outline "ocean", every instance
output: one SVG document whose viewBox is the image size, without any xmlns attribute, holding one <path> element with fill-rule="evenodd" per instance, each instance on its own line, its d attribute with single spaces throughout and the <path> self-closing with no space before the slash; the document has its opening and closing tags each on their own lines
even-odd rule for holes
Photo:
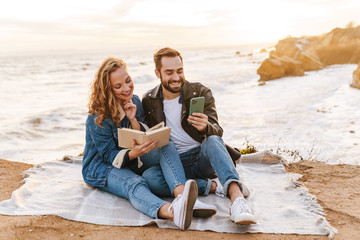
<svg viewBox="0 0 360 240">
<path fill-rule="evenodd" d="M 307 72 L 303 77 L 289 77 L 267 82 L 262 87 L 258 81 L 259 77 L 256 72 L 262 61 L 268 57 L 268 53 L 259 52 L 262 48 L 271 46 L 255 46 L 250 45 L 219 48 L 178 49 L 183 54 L 185 75 L 188 81 L 198 81 L 211 88 L 215 97 L 220 124 L 224 130 L 223 141 L 237 148 L 244 148 L 248 145 L 254 146 L 259 150 L 269 149 L 282 155 L 290 162 L 306 159 L 334 164 L 340 163 L 360 165 L 360 90 L 349 87 L 353 72 L 358 66 L 354 64 L 334 65 L 318 71 Z M 60 159 L 65 155 L 77 155 L 83 152 L 85 141 L 85 123 L 89 93 L 89 86 L 98 67 L 106 57 L 115 56 L 124 59 L 128 64 L 129 72 L 135 83 L 135 94 L 141 97 L 146 91 L 160 83 L 154 73 L 154 66 L 152 58 L 154 49 L 144 51 L 105 51 L 38 53 L 0 57 L 0 158 L 27 163 L 38 163 Z"/>
</svg>

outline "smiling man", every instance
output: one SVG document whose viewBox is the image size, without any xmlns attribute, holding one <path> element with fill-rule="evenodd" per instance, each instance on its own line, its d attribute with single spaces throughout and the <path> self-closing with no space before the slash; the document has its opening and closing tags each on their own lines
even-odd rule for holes
<svg viewBox="0 0 360 240">
<path fill-rule="evenodd" d="M 181 159 L 185 172 L 187 178 L 195 179 L 199 190 L 199 194 L 206 195 L 210 193 L 215 192 L 217 187 L 223 186 L 225 194 L 229 196 L 232 203 L 230 211 L 230 219 L 236 223 L 243 224 L 255 224 L 256 220 L 245 199 L 249 195 L 249 191 L 241 181 L 226 147 L 221 137 L 224 132 L 218 123 L 215 100 L 210 89 L 199 83 L 192 83 L 185 80 L 182 55 L 174 49 L 170 48 L 164 48 L 154 54 L 155 73 L 162 83 L 146 93 L 143 97 L 143 105 L 147 121 L 149 126 L 153 126 L 162 121 L 165 121 L 166 125 L 171 127 L 170 142 L 174 148 L 174 157 L 178 157 Z M 161 175 L 160 169 L 152 168 L 143 177 L 151 179 L 150 189 L 164 189 L 168 188 L 164 179 Z M 189 117 L 190 100 L 195 97 L 205 97 L 204 113 L 194 113 Z M 198 212 L 200 216 L 204 215 L 208 216 L 217 212 L 203 211 L 207 207 L 195 203 L 194 210 L 194 215 Z M 211 180 L 217 175 L 218 181 Z M 164 192 L 157 192 L 163 195 Z"/>
</svg>

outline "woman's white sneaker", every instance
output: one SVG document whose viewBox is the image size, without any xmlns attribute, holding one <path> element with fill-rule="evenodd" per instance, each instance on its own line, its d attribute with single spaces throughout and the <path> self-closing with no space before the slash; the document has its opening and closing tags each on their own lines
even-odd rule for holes
<svg viewBox="0 0 360 240">
<path fill-rule="evenodd" d="M 184 230 L 188 229 L 190 227 L 193 215 L 193 209 L 196 199 L 197 199 L 198 191 L 196 183 L 194 180 L 188 180 L 185 184 L 184 190 L 182 194 L 178 195 L 171 204 L 170 208 L 167 210 L 175 215 L 173 220 L 175 225 L 181 229 Z"/>
<path fill-rule="evenodd" d="M 241 224 L 256 224 L 256 221 L 254 216 L 248 204 L 247 200 L 243 199 L 245 198 L 236 198 L 232 205 L 230 209 L 230 219 L 236 223 Z"/>
</svg>

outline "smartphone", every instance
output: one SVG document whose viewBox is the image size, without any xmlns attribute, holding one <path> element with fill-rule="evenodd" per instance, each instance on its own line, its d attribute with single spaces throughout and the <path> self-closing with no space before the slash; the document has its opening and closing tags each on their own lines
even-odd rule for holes
<svg viewBox="0 0 360 240">
<path fill-rule="evenodd" d="M 190 101 L 189 116 L 191 116 L 193 112 L 202 113 L 204 112 L 204 104 L 205 98 L 203 97 L 195 97 L 197 98 L 192 98 Z"/>
</svg>

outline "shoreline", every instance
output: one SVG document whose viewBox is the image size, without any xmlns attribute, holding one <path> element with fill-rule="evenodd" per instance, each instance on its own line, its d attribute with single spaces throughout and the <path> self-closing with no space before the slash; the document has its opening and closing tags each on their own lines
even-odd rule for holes
<svg viewBox="0 0 360 240">
<path fill-rule="evenodd" d="M 125 227 L 98 225 L 67 220 L 57 216 L 48 215 L 38 216 L 14 216 L 0 215 L 0 237 L 6 239 L 99 239 L 104 238 L 115 239 L 120 237 L 124 239 L 224 239 L 230 240 L 233 239 L 272 240 L 279 239 L 328 239 L 328 236 L 310 235 L 274 234 L 240 234 L 220 233 L 205 231 L 185 231 L 169 229 L 161 229 L 154 225 L 141 227 Z M 316 196 L 318 202 L 324 209 L 325 216 L 329 223 L 339 231 L 335 235 L 334 239 L 356 239 L 360 234 L 360 165 L 347 165 L 343 164 L 335 165 L 330 165 L 318 162 L 300 161 L 300 162 L 290 164 L 286 168 L 288 172 L 298 173 L 304 176 L 298 180 L 307 187 L 310 193 Z M 0 202 L 10 198 L 13 191 L 19 188 L 22 184 L 22 172 L 32 167 L 34 165 L 18 162 L 14 162 L 6 160 L 0 159 Z"/>
</svg>

